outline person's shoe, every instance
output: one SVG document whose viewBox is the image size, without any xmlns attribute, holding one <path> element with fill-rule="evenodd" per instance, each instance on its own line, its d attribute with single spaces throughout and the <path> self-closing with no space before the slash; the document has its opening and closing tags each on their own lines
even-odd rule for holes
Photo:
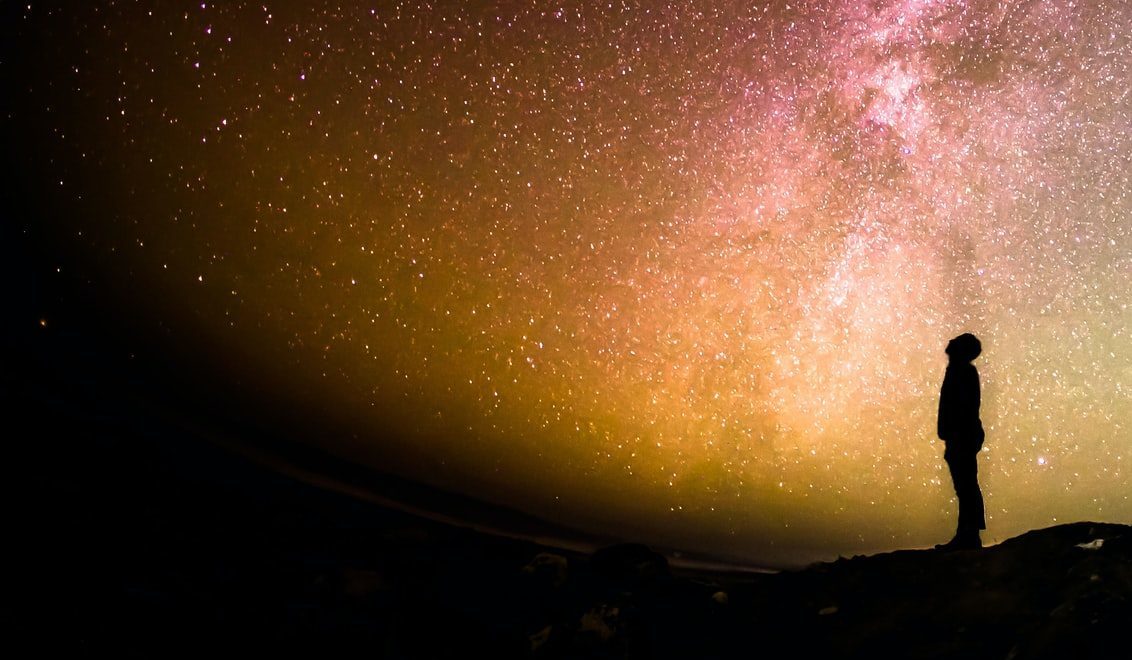
<svg viewBox="0 0 1132 660">
<path fill-rule="evenodd" d="M 945 551 L 967 550 L 978 549 L 982 548 L 980 535 L 977 531 L 972 533 L 958 533 L 948 542 L 944 544 L 937 544 L 934 549 Z"/>
</svg>

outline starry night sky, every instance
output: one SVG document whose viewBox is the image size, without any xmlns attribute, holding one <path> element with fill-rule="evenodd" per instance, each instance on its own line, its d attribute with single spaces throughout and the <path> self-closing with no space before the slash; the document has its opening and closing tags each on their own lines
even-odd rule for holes
<svg viewBox="0 0 1132 660">
<path fill-rule="evenodd" d="M 217 389 L 253 381 L 260 399 L 320 411 L 301 440 L 363 464 L 581 528 L 753 560 L 920 547 L 948 538 L 956 510 L 934 422 L 948 339 L 964 331 L 980 336 L 985 444 L 979 463 L 988 516 L 987 542 L 1072 519 L 1132 523 L 1132 167 L 1132 5 L 1121 1 L 815 0 L 811 2 L 657 2 L 87 3 L 76 9 L 32 2 L 6 8 L 5 81 L 16 93 L 3 103 L 38 219 L 43 272 L 72 279 L 91 298 L 184 361 L 213 365 Z"/>
</svg>

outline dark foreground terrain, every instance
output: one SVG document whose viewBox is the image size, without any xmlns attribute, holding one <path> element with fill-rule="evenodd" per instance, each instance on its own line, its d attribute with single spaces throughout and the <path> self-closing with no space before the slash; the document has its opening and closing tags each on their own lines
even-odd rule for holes
<svg viewBox="0 0 1132 660">
<path fill-rule="evenodd" d="M 33 498 L 44 507 L 32 528 L 32 590 L 22 610 L 32 616 L 26 627 L 40 652 L 74 651 L 148 657 L 233 653 L 336 655 L 397 658 L 491 657 L 662 658 L 774 657 L 1011 658 L 1127 658 L 1132 610 L 1132 526 L 1080 523 L 1031 532 L 991 548 L 972 552 L 907 551 L 845 560 L 777 574 L 703 572 L 669 567 L 665 558 L 641 546 L 620 544 L 587 556 L 437 523 L 301 483 L 203 444 L 171 454 L 166 450 L 114 463 L 104 446 L 86 463 L 45 476 Z"/>
</svg>

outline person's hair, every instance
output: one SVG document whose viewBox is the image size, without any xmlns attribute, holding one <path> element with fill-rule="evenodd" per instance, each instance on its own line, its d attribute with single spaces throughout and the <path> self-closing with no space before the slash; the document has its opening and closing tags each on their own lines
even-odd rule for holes
<svg viewBox="0 0 1132 660">
<path fill-rule="evenodd" d="M 981 353 L 981 342 L 977 337 L 970 333 L 965 333 L 956 337 L 949 342 L 946 353 L 953 358 L 968 361 L 975 360 Z"/>
</svg>

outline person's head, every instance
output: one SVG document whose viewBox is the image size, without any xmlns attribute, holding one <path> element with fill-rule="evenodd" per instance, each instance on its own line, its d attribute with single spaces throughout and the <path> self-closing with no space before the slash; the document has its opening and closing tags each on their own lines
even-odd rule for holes
<svg viewBox="0 0 1132 660">
<path fill-rule="evenodd" d="M 970 362 L 979 356 L 981 352 L 981 343 L 977 337 L 970 333 L 964 333 L 950 340 L 945 351 L 951 360 L 963 362 Z"/>
</svg>

